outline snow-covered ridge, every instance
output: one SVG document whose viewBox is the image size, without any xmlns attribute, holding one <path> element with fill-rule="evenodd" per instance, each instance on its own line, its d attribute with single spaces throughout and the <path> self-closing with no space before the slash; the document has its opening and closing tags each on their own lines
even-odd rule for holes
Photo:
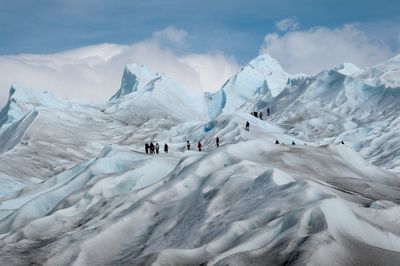
<svg viewBox="0 0 400 266">
<path fill-rule="evenodd" d="M 0 185 L 4 184 L 0 190 L 0 261 L 6 265 L 177 265 L 321 265 L 400 265 L 400 233 L 398 229 L 400 194 L 400 157 L 400 90 L 371 83 L 354 74 L 354 67 L 347 64 L 312 76 L 286 74 L 274 59 L 264 54 L 248 64 L 216 93 L 202 95 L 182 87 L 168 76 L 153 74 L 144 66 L 130 65 L 125 68 L 120 89 L 106 104 L 85 104 L 66 102 L 48 94 L 14 90 L 10 95 L 8 107 L 2 111 L 8 122 L 0 129 Z M 160 143 L 161 154 L 144 154 L 145 142 Z M 264 121 L 251 115 L 250 111 L 264 111 Z M 169 154 L 163 154 L 163 143 L 169 144 Z M 196 149 L 198 141 L 204 145 L 201 152 Z M 188 140 L 192 146 L 189 152 L 185 146 Z M 250 132 L 243 127 L 248 120 Z M 216 147 L 217 136 L 220 140 L 220 147 Z M 203 107 L 208 116 L 203 116 Z M 272 111 L 267 117 L 267 108 Z"/>
<path fill-rule="evenodd" d="M 351 63 L 346 62 L 346 63 L 341 64 L 335 67 L 334 69 L 338 71 L 339 73 L 350 76 L 355 76 L 361 72 L 362 70 L 362 69 L 355 65 Z"/>
<path fill-rule="evenodd" d="M 9 100 L 20 101 L 25 103 L 29 103 L 33 105 L 36 105 L 52 107 L 66 107 L 66 101 L 51 92 L 47 91 L 37 91 L 30 89 L 25 88 L 16 86 L 11 86 L 10 91 Z"/>
<path fill-rule="evenodd" d="M 9 97 L 7 103 L 0 112 L 0 130 L 5 125 L 7 125 L 19 120 L 29 112 L 37 107 L 60 108 L 67 108 L 70 106 L 69 103 L 56 95 L 48 91 L 36 91 L 34 90 L 16 86 L 12 86 L 9 91 Z"/>
<path fill-rule="evenodd" d="M 389 88 L 400 88 L 400 54 L 388 60 L 366 69 L 358 73 L 357 77 L 361 79 L 366 80 L 369 84 L 376 85 L 382 85 Z"/>
</svg>

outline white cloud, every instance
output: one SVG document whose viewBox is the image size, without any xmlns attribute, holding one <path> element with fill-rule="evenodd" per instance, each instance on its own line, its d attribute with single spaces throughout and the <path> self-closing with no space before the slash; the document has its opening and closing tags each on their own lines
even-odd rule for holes
<svg viewBox="0 0 400 266">
<path fill-rule="evenodd" d="M 332 29 L 321 27 L 313 28 L 307 31 L 301 31 L 289 32 L 283 35 L 273 33 L 266 35 L 259 53 L 268 53 L 279 61 L 286 70 L 291 73 L 304 73 L 315 74 L 324 69 L 331 68 L 344 62 L 350 62 L 362 67 L 370 66 L 388 59 L 393 53 L 388 46 L 383 43 L 374 40 L 370 38 L 355 25 L 351 25 L 346 25 L 340 28 Z"/>
<path fill-rule="evenodd" d="M 300 26 L 299 22 L 298 22 L 296 17 L 291 17 L 279 21 L 275 23 L 276 28 L 280 31 L 284 32 L 287 31 L 291 31 L 298 30 Z"/>
<path fill-rule="evenodd" d="M 175 28 L 174 26 L 170 26 L 162 30 L 154 32 L 153 35 L 154 40 L 155 40 L 160 43 L 170 44 L 178 46 L 178 47 L 187 45 L 188 43 L 188 37 L 189 37 L 187 32 L 183 30 Z"/>
<path fill-rule="evenodd" d="M 200 90 L 217 90 L 232 75 L 239 70 L 239 66 L 234 59 L 227 57 L 221 53 L 195 53 L 180 55 L 173 50 L 174 46 L 184 45 L 187 41 L 187 32 L 169 26 L 163 31 L 156 32 L 151 39 L 128 45 L 105 44 L 90 46 L 55 54 L 41 55 L 31 55 L 27 54 L 11 56 L 0 56 L 0 104 L 4 104 L 8 96 L 8 90 L 12 84 L 35 89 L 52 91 L 65 98 L 83 97 L 95 101 L 105 100 L 112 96 L 119 87 L 122 74 L 125 65 L 130 63 L 145 64 L 155 72 L 165 73 L 173 78 L 179 83 L 188 88 Z"/>
</svg>

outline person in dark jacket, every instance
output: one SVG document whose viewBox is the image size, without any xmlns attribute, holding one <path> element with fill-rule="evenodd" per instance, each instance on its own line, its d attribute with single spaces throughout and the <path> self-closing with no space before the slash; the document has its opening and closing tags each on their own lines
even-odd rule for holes
<svg viewBox="0 0 400 266">
<path fill-rule="evenodd" d="M 203 146 L 200 141 L 199 141 L 197 146 L 199 151 L 201 151 Z"/>
<path fill-rule="evenodd" d="M 276 139 L 275 144 L 279 144 L 279 141 L 277 140 Z"/>
<path fill-rule="evenodd" d="M 259 113 L 259 117 L 262 121 L 263 119 L 263 114 L 261 110 Z"/>
<path fill-rule="evenodd" d="M 219 137 L 216 137 L 216 146 L 219 147 Z"/>
<path fill-rule="evenodd" d="M 292 141 L 292 145 L 295 145 L 295 143 L 296 142 Z"/>
<path fill-rule="evenodd" d="M 168 153 L 168 146 L 165 142 L 164 147 L 164 152 L 167 153 Z"/>
<path fill-rule="evenodd" d="M 147 155 L 149 152 L 149 144 L 147 143 L 145 143 L 145 151 Z"/>
<path fill-rule="evenodd" d="M 159 150 L 160 146 L 159 145 L 157 141 L 155 145 L 156 153 L 159 154 Z"/>
<path fill-rule="evenodd" d="M 248 121 L 246 123 L 246 128 L 245 126 L 246 131 L 249 131 L 249 125 L 250 125 Z"/>
<path fill-rule="evenodd" d="M 153 143 L 151 141 L 149 148 L 150 146 L 150 154 L 154 154 L 154 148 L 155 148 Z"/>
<path fill-rule="evenodd" d="M 190 146 L 191 146 L 189 141 L 187 141 L 187 146 L 186 144 L 187 150 L 190 150 Z"/>
<path fill-rule="evenodd" d="M 270 116 L 270 108 L 268 106 L 267 111 L 267 116 Z"/>
</svg>

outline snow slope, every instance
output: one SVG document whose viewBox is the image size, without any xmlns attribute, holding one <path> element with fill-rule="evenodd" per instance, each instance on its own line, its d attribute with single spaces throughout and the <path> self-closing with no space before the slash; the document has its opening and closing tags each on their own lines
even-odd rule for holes
<svg viewBox="0 0 400 266">
<path fill-rule="evenodd" d="M 355 152 L 344 145 L 316 146 L 275 145 L 272 141 L 283 133 L 276 127 L 258 121 L 246 114 L 238 115 L 227 114 L 217 119 L 213 128 L 203 135 L 206 153 L 188 152 L 169 155 L 146 155 L 122 146 L 106 147 L 95 160 L 88 161 L 32 187 L 4 198 L 0 206 L 2 215 L 0 226 L 2 248 L 0 254 L 3 262 L 16 265 L 29 261 L 36 264 L 59 265 L 117 264 L 122 265 L 175 265 L 208 263 L 212 265 L 235 265 L 256 264 L 315 263 L 323 260 L 328 252 L 333 264 L 343 265 L 369 249 L 379 253 L 380 249 L 395 255 L 387 259 L 368 258 L 380 263 L 400 261 L 400 237 L 397 224 L 400 195 L 398 176 L 368 164 Z M 215 135 L 221 136 L 223 146 L 218 149 L 213 148 L 212 140 Z M 254 120 L 254 126 L 249 133 L 242 126 L 245 119 Z M 364 249 L 343 250 L 343 247 L 360 244 L 366 245 Z M 192 127 L 193 137 L 203 129 Z M 372 237 L 364 238 L 367 230 Z M 17 241 L 21 234 L 25 241 Z M 25 251 L 34 249 L 34 253 Z"/>
<path fill-rule="evenodd" d="M 127 66 L 118 92 L 106 104 L 67 102 L 53 95 L 12 87 L 7 105 L 1 110 L 0 145 L 0 258 L 3 265 L 290 265 L 400 265 L 400 210 L 399 141 L 398 90 L 371 83 L 359 77 L 355 68 L 346 64 L 341 68 L 326 70 L 313 77 L 301 75 L 290 76 L 269 55 L 263 55 L 248 64 L 216 93 L 203 96 L 179 86 L 169 76 L 153 74 L 145 67 Z M 169 144 L 169 154 L 144 154 L 144 143 Z M 248 112 L 263 110 L 265 121 L 254 117 Z M 250 132 L 244 129 L 245 121 L 250 121 Z M 197 151 L 196 144 L 201 140 L 203 151 Z M 186 140 L 191 142 L 192 150 L 186 150 Z M 220 148 L 215 147 L 215 137 L 220 139 Z M 267 106 L 272 110 L 271 117 L 266 116 Z"/>
<path fill-rule="evenodd" d="M 334 70 L 320 72 L 307 83 L 300 86 L 287 86 L 282 93 L 267 104 L 273 111 L 272 120 L 289 128 L 289 132 L 305 139 L 318 141 L 322 144 L 334 143 L 343 140 L 365 156 L 369 160 L 376 165 L 395 170 L 400 168 L 400 162 L 398 156 L 400 148 L 399 143 L 400 139 L 398 114 L 400 106 L 400 90 L 381 86 L 372 86 L 362 80 L 342 74 Z"/>
</svg>

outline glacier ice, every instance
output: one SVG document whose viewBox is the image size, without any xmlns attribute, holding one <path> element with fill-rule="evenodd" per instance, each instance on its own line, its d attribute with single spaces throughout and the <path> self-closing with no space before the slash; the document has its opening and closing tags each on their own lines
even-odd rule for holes
<svg viewBox="0 0 400 266">
<path fill-rule="evenodd" d="M 382 84 L 381 80 L 372 79 L 367 70 L 361 70 L 347 63 L 330 70 L 325 70 L 314 76 L 288 75 L 270 55 L 262 55 L 249 63 L 217 92 L 204 94 L 186 89 L 167 76 L 154 74 L 144 66 L 129 65 L 125 68 L 120 88 L 108 102 L 100 104 L 78 101 L 65 101 L 48 92 L 37 92 L 13 86 L 7 103 L 0 113 L 0 258 L 4 265 L 261 265 L 400 265 L 400 176 L 400 146 L 399 90 Z M 151 141 L 169 145 L 169 154 L 144 154 L 144 143 Z M 393 59 L 378 65 L 379 69 L 394 73 L 397 61 Z M 185 150 L 188 139 L 195 146 L 199 140 L 205 145 L 202 152 Z M 253 111 L 264 111 L 264 120 L 249 115 Z M 243 128 L 247 120 L 250 124 L 250 132 Z M 266 108 L 271 109 L 271 115 L 267 116 Z M 219 137 L 220 147 L 214 142 Z"/>
</svg>

